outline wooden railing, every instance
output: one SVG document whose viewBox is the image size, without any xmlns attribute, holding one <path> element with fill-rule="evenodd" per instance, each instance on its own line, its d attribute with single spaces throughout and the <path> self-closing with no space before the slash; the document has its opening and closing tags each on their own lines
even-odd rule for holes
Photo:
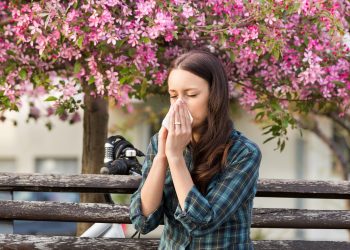
<svg viewBox="0 0 350 250">
<path fill-rule="evenodd" d="M 131 223 L 129 217 L 129 207 L 125 205 L 111 204 L 77 203 L 57 202 L 1 200 L 0 205 L 0 220 L 10 221 L 15 220 L 34 220 L 88 222 Z M 114 193 L 131 194 L 136 190 L 142 178 L 133 176 L 78 175 L 17 174 L 11 173 L 0 173 L 0 191 L 12 192 L 17 191 L 54 192 Z M 338 229 L 350 229 L 350 210 L 320 210 L 277 208 L 254 208 L 252 226 L 256 228 L 299 228 Z M 84 249 L 84 246 L 94 249 L 157 249 L 160 239 L 149 239 L 143 238 L 135 239 L 87 238 L 78 237 L 19 235 L 11 234 L 0 234 L 0 250 L 3 246 L 16 248 L 29 247 L 24 249 L 34 249 L 38 246 L 46 246 L 50 249 Z M 257 197 L 311 198 L 334 199 L 350 199 L 350 183 L 345 181 L 314 181 L 262 179 L 258 184 Z M 322 241 L 263 241 L 254 241 L 255 249 L 350 249 L 350 242 Z"/>
</svg>

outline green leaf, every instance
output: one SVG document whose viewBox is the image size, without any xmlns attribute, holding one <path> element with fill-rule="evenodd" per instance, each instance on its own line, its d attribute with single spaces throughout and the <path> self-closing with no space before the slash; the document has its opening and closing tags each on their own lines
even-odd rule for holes
<svg viewBox="0 0 350 250">
<path fill-rule="evenodd" d="M 77 42 L 77 46 L 81 49 L 82 49 L 82 45 L 84 38 L 84 36 L 79 36 L 79 39 L 78 37 L 76 44 Z"/>
<path fill-rule="evenodd" d="M 271 102 L 271 107 L 275 110 L 281 111 L 282 110 L 280 104 L 277 102 L 279 101 L 273 100 Z"/>
<path fill-rule="evenodd" d="M 19 109 L 17 105 L 13 104 L 11 104 L 10 110 L 12 110 L 18 112 L 19 112 Z"/>
<path fill-rule="evenodd" d="M 122 77 L 119 81 L 121 85 L 122 84 L 130 79 L 130 76 L 126 76 Z"/>
<path fill-rule="evenodd" d="M 95 80 L 94 76 L 90 76 L 89 80 L 88 81 L 89 86 L 90 85 L 94 83 L 95 81 Z"/>
<path fill-rule="evenodd" d="M 300 5 L 300 3 L 296 3 L 298 2 L 295 3 L 291 6 L 290 6 L 286 12 L 288 15 L 289 15 L 295 12 L 299 9 Z"/>
<path fill-rule="evenodd" d="M 53 97 L 55 96 L 51 96 L 47 98 L 43 101 L 51 102 L 49 101 L 55 101 L 59 98 Z"/>
<path fill-rule="evenodd" d="M 287 128 L 289 124 L 289 123 L 288 119 L 284 119 L 283 121 L 282 119 L 282 126 L 283 128 Z"/>
<path fill-rule="evenodd" d="M 80 71 L 82 67 L 81 63 L 79 62 L 75 62 L 74 67 L 74 74 L 78 74 Z"/>
<path fill-rule="evenodd" d="M 7 67 L 6 67 L 4 71 L 6 75 L 7 74 L 11 72 L 15 69 L 17 68 L 17 67 L 16 63 L 12 61 L 12 63 L 11 61 Z"/>
<path fill-rule="evenodd" d="M 136 50 L 132 48 L 129 48 L 127 51 L 127 53 L 129 57 L 133 57 L 134 53 L 135 55 Z"/>
<path fill-rule="evenodd" d="M 275 138 L 276 137 L 271 137 L 267 139 L 262 143 L 264 144 L 271 140 Z"/>
<path fill-rule="evenodd" d="M 117 48 L 121 48 L 124 43 L 126 40 L 127 39 L 124 39 L 116 41 L 116 46 Z"/>
<path fill-rule="evenodd" d="M 284 150 L 285 146 L 285 141 L 283 141 L 280 146 L 280 152 L 282 152 Z"/>
<path fill-rule="evenodd" d="M 9 55 L 15 56 L 17 54 L 15 52 L 11 50 L 8 50 L 5 52 Z"/>
<path fill-rule="evenodd" d="M 147 79 L 144 79 L 141 84 L 140 95 L 141 98 L 145 96 L 147 90 L 148 84 L 146 80 Z"/>
<path fill-rule="evenodd" d="M 39 75 L 35 74 L 33 77 L 33 80 L 36 86 L 41 84 L 41 80 Z"/>
<path fill-rule="evenodd" d="M 78 7 L 79 1 L 76 1 L 73 6 L 74 9 L 77 9 Z"/>
<path fill-rule="evenodd" d="M 262 103 L 258 103 L 254 105 L 253 108 L 253 109 L 264 108 L 265 108 L 265 105 Z"/>
<path fill-rule="evenodd" d="M 272 55 L 276 58 L 274 59 L 278 60 L 280 56 L 280 52 L 277 46 L 273 46 L 275 47 L 273 48 L 271 54 L 272 52 Z"/>
<path fill-rule="evenodd" d="M 259 112 L 255 117 L 255 120 L 258 121 L 259 121 L 264 117 L 265 113 L 265 111 L 263 111 Z"/>
<path fill-rule="evenodd" d="M 150 38 L 146 37 L 142 37 L 141 40 L 143 43 L 150 43 L 151 42 Z"/>
<path fill-rule="evenodd" d="M 23 80 L 25 80 L 27 77 L 27 71 L 25 69 L 21 69 L 19 73 L 20 78 Z"/>
<path fill-rule="evenodd" d="M 231 61 L 233 61 L 234 62 L 236 57 L 233 51 L 229 51 L 229 53 Z"/>
<path fill-rule="evenodd" d="M 178 32 L 177 31 L 173 31 L 172 33 L 175 39 L 178 40 Z"/>
<path fill-rule="evenodd" d="M 124 68 L 119 71 L 120 74 L 124 75 L 128 73 L 129 73 L 129 68 L 127 67 Z"/>
<path fill-rule="evenodd" d="M 6 80 L 6 77 L 4 76 L 0 76 L 0 84 L 4 84 Z"/>
</svg>

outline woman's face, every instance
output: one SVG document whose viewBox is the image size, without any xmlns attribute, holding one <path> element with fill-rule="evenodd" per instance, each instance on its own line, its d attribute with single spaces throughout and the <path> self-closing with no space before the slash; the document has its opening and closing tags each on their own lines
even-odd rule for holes
<svg viewBox="0 0 350 250">
<path fill-rule="evenodd" d="M 192 128 L 199 126 L 206 119 L 208 112 L 209 88 L 208 82 L 204 79 L 188 71 L 179 69 L 173 69 L 169 75 L 168 80 L 168 91 L 170 95 L 170 101 L 172 105 L 178 98 L 183 100 L 186 104 L 193 118 Z"/>
</svg>

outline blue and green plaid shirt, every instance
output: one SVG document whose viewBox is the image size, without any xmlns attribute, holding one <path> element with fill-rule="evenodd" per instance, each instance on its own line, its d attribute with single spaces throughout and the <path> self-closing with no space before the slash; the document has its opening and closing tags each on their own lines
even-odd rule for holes
<svg viewBox="0 0 350 250">
<path fill-rule="evenodd" d="M 130 219 L 136 230 L 144 234 L 153 230 L 160 224 L 164 223 L 164 228 L 158 249 L 236 249 L 254 249 L 250 237 L 250 231 L 253 203 L 256 191 L 261 154 L 259 147 L 237 130 L 233 130 L 231 137 L 234 143 L 229 151 L 227 165 L 223 171 L 215 175 L 209 182 L 207 195 L 203 196 L 194 185 L 185 199 L 184 210 L 180 207 L 169 169 L 167 170 L 163 193 L 163 197 L 160 205 L 153 213 L 146 217 L 141 213 L 141 189 L 152 165 L 153 159 L 157 152 L 158 133 L 153 136 L 147 150 L 146 157 L 142 169 L 142 180 L 138 189 L 131 195 L 130 212 Z M 188 146 L 184 152 L 185 162 L 190 172 L 193 168 L 191 150 Z"/>
</svg>

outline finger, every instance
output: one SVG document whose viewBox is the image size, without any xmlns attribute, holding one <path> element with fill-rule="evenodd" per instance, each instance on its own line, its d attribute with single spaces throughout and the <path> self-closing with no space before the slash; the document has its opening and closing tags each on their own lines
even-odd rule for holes
<svg viewBox="0 0 350 250">
<path fill-rule="evenodd" d="M 175 130 L 173 131 L 181 131 L 181 126 L 184 126 L 181 123 L 179 110 L 179 104 L 176 104 L 175 106 L 174 119 L 174 123 L 180 123 L 180 124 L 174 124 Z"/>
<path fill-rule="evenodd" d="M 191 130 L 192 127 L 190 115 L 188 108 L 185 102 L 183 102 L 183 106 L 185 119 L 187 128 L 190 128 Z"/>
<path fill-rule="evenodd" d="M 174 125 L 175 127 L 174 122 L 175 122 L 174 119 L 175 121 L 174 114 L 174 107 L 176 106 L 172 106 L 170 109 L 169 120 L 169 132 L 172 133 L 174 132 Z"/>
<path fill-rule="evenodd" d="M 183 103 L 180 103 L 179 108 L 179 117 L 181 124 L 181 131 L 185 132 L 188 128 L 188 126 L 186 122 L 185 112 L 186 112 L 185 108 Z"/>
</svg>

